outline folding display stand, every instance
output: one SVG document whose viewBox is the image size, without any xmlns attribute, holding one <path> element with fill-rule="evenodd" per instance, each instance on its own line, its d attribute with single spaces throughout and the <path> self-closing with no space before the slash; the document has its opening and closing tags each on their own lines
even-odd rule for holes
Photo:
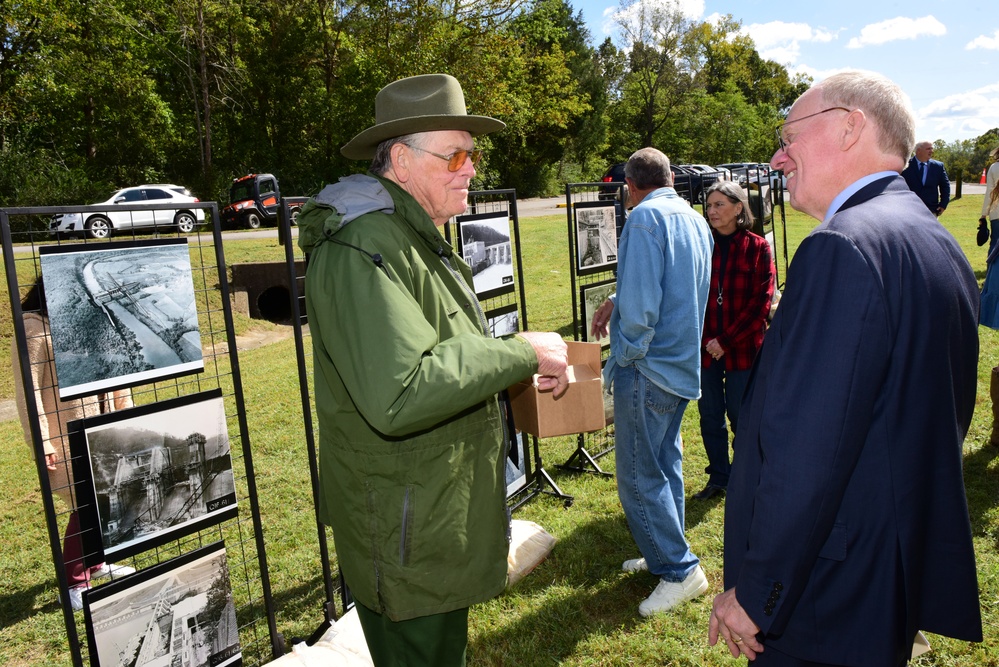
<svg viewBox="0 0 999 667">
<path fill-rule="evenodd" d="M 73 666 L 92 664 L 102 647 L 118 653 L 114 664 L 132 654 L 169 661 L 187 650 L 209 652 L 213 664 L 261 665 L 284 653 L 284 640 L 277 630 L 266 559 L 217 206 L 214 202 L 185 205 L 203 211 L 209 227 L 197 226 L 191 234 L 181 235 L 173 228 L 173 205 L 115 205 L 115 216 L 151 215 L 170 210 L 151 238 L 116 229 L 114 238 L 67 239 L 50 235 L 47 224 L 53 215 L 81 214 L 81 222 L 94 214 L 106 214 L 96 207 L 40 207 L 0 209 L 5 267 L 21 373 L 14 378 L 23 388 L 48 534 Z M 80 515 L 82 545 L 81 565 L 91 568 L 117 547 L 116 564 L 133 566 L 138 572 L 98 585 L 96 581 L 84 595 L 85 614 L 75 615 L 71 606 L 60 525 L 70 513 L 56 508 L 53 491 L 75 499 L 70 511 Z M 197 360 L 130 374 L 98 373 L 95 384 L 81 383 L 71 398 L 68 386 L 78 364 L 60 365 L 60 352 L 73 353 L 72 344 L 94 333 L 88 355 L 121 355 L 128 351 L 170 348 Z M 73 487 L 53 490 L 47 470 L 41 418 L 65 421 L 63 410 L 101 413 L 95 404 L 112 391 L 128 394 L 136 407 L 68 423 L 64 435 L 73 443 L 84 443 L 84 456 L 57 462 L 66 478 L 76 477 Z M 194 405 L 195 397 L 212 395 L 220 417 L 206 410 L 208 438 L 199 433 L 176 437 L 186 425 L 161 426 L 167 406 Z M 53 362 L 30 358 L 24 315 L 33 313 L 33 321 L 44 322 L 44 333 L 32 336 L 53 346 L 55 372 L 64 374 L 60 387 L 35 385 L 37 365 Z M 22 310 L 22 302 L 47 266 L 45 284 L 68 285 L 84 297 L 61 309 L 52 306 Z M 114 601 L 111 591 L 136 614 L 149 613 L 152 620 L 123 647 L 115 626 L 131 623 L 114 608 L 98 628 L 92 616 L 101 600 Z M 118 470 L 106 487 L 100 486 L 103 449 L 93 449 L 100 428 L 114 427 L 117 419 L 121 426 Z M 182 631 L 194 617 L 181 618 L 181 608 L 192 609 L 191 595 L 199 591 L 209 607 L 222 613 L 195 621 L 212 626 L 206 634 Z M 153 606 L 138 593 L 139 585 L 160 572 L 179 589 L 156 585 L 159 597 Z M 52 407 L 31 400 L 37 392 L 60 392 L 65 400 Z M 192 559 L 210 547 L 216 548 L 213 569 Z M 235 490 L 207 503 L 207 518 L 199 505 L 219 488 Z M 191 311 L 196 311 L 196 329 L 177 340 L 177 330 L 191 324 Z M 132 368 L 118 358 L 112 365 L 105 356 L 95 366 Z M 75 330 L 78 340 L 68 343 L 52 333 Z M 198 577 L 168 574 L 197 566 Z M 154 437 L 146 450 L 145 438 L 130 440 L 149 430 Z M 177 293 L 176 284 L 190 284 L 189 292 Z M 92 453 L 90 476 L 82 473 Z M 146 252 L 167 260 L 148 261 Z M 102 517 L 96 525 L 88 522 L 93 515 Z M 170 642 L 161 641 L 173 628 Z"/>
<path fill-rule="evenodd" d="M 577 183 L 565 185 L 574 341 L 591 341 L 589 327 L 595 310 L 615 289 L 617 261 L 617 245 L 625 219 L 625 195 L 623 183 Z M 598 460 L 613 450 L 613 425 L 594 433 L 582 433 L 577 436 L 577 446 L 566 462 L 555 467 L 570 472 L 586 472 L 609 477 L 614 476 L 600 467 Z M 609 351 L 609 339 L 605 337 L 600 341 L 602 345 L 601 358 L 605 364 Z M 590 448 L 598 449 L 597 453 L 591 455 Z"/>
<path fill-rule="evenodd" d="M 496 335 L 528 330 L 527 310 L 516 193 L 513 189 L 470 191 L 468 215 L 454 217 L 444 228 L 445 239 L 454 246 L 473 270 L 476 292 L 490 327 L 506 313 L 516 313 L 517 317 L 510 327 L 492 331 Z M 514 483 L 508 487 L 508 502 L 513 510 L 518 508 L 539 494 L 547 494 L 561 500 L 566 508 L 571 506 L 574 499 L 560 489 L 543 465 L 538 438 L 530 435 L 529 453 L 524 441 L 529 436 L 515 432 L 508 396 L 503 392 L 501 399 L 508 418 L 511 451 L 520 452 L 523 468 L 522 484 Z M 508 257 L 511 263 L 505 276 L 511 281 L 496 287 L 496 281 L 480 281 L 477 276 L 506 263 L 498 262 L 479 273 L 477 263 L 489 252 L 484 243 L 465 233 L 466 225 L 488 225 L 490 221 L 506 232 L 508 243 L 513 242 Z M 491 317 L 495 312 L 499 317 Z"/>
</svg>

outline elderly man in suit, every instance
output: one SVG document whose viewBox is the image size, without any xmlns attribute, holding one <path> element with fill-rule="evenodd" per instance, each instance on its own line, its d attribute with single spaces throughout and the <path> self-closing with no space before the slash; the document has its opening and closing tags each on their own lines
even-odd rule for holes
<svg viewBox="0 0 999 667">
<path fill-rule="evenodd" d="M 822 221 L 799 246 L 787 276 L 787 287 L 756 362 L 742 408 L 726 505 L 724 548 L 724 592 L 714 599 L 709 631 L 711 645 L 722 638 L 733 655 L 745 655 L 757 665 L 904 666 L 920 629 L 971 641 L 982 641 L 975 557 L 962 472 L 962 447 L 975 404 L 978 351 L 976 279 L 962 250 L 898 176 L 913 146 L 914 119 L 908 99 L 896 85 L 877 74 L 853 71 L 833 75 L 804 93 L 795 103 L 778 135 L 780 147 L 770 165 L 786 173 L 791 206 Z"/>
<path fill-rule="evenodd" d="M 947 207 L 950 199 L 950 184 L 943 162 L 931 159 L 933 154 L 933 144 L 927 140 L 916 144 L 914 156 L 910 159 L 902 174 L 910 190 L 916 193 L 933 214 L 939 217 Z"/>
</svg>

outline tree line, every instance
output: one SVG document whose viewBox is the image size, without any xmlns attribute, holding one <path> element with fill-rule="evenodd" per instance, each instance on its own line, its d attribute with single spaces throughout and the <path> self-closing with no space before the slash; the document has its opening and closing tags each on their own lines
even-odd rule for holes
<svg viewBox="0 0 999 667">
<path fill-rule="evenodd" d="M 623 0 L 616 18 L 616 36 L 595 46 L 581 15 L 568 0 L 308 0 L 292 3 L 281 0 L 0 0 L 4 21 L 0 38 L 0 206 L 81 204 L 103 199 L 117 187 L 166 181 L 187 186 L 200 198 L 225 201 L 231 179 L 253 172 L 276 173 L 285 195 L 310 195 L 337 178 L 367 168 L 340 156 L 339 147 L 373 122 L 375 93 L 384 85 L 403 76 L 434 72 L 452 73 L 462 84 L 470 112 L 502 118 L 508 128 L 478 141 L 487 152 L 474 188 L 515 188 L 521 197 L 559 193 L 564 182 L 598 180 L 606 167 L 645 145 L 659 146 L 677 162 L 767 161 L 774 150 L 773 128 L 810 81 L 760 56 L 733 16 L 713 24 L 684 18 L 675 0 L 656 2 Z"/>
</svg>

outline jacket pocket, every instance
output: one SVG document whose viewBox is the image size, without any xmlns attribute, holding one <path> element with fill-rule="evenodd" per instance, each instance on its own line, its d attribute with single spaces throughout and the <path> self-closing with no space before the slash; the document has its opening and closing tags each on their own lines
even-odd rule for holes
<svg viewBox="0 0 999 667">
<path fill-rule="evenodd" d="M 848 531 L 846 524 L 835 523 L 826 541 L 818 555 L 821 558 L 838 561 L 845 560 L 847 553 Z"/>
</svg>

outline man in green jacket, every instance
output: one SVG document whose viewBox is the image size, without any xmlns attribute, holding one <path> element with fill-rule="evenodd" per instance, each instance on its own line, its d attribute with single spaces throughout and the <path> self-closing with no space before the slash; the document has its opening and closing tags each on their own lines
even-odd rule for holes
<svg viewBox="0 0 999 667">
<path fill-rule="evenodd" d="M 451 76 L 436 74 L 406 78 L 387 85 L 376 96 L 376 124 L 356 136 L 340 150 L 348 159 L 372 159 L 369 174 L 349 176 L 326 188 L 303 208 L 299 222 L 299 245 L 309 256 L 305 291 L 314 350 L 315 394 L 320 433 L 320 520 L 332 527 L 338 562 L 353 596 L 375 666 L 464 665 L 469 606 L 499 594 L 505 587 L 508 551 L 505 494 L 505 456 L 508 440 L 496 393 L 533 374 L 540 374 L 539 387 L 561 394 L 566 388 L 566 346 L 558 334 L 529 332 L 496 339 L 489 337 L 469 269 L 437 229 L 466 208 L 469 184 L 481 152 L 474 149 L 472 137 L 501 129 L 505 124 L 492 118 L 467 114 L 460 84 Z"/>
</svg>

